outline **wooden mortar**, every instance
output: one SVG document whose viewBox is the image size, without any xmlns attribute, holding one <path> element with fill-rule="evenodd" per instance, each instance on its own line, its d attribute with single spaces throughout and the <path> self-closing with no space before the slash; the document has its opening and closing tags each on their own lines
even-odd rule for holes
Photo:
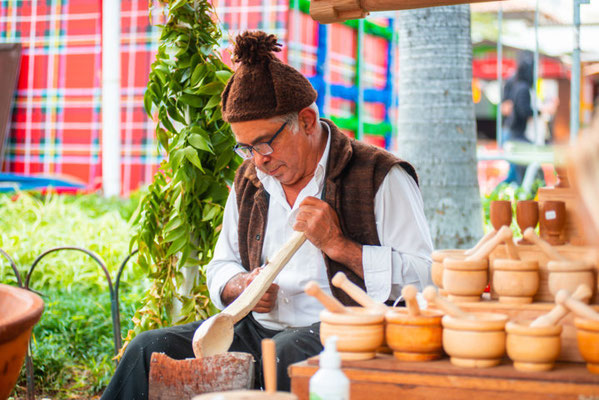
<svg viewBox="0 0 599 400">
<path fill-rule="evenodd" d="M 522 304 L 531 303 L 539 287 L 539 266 L 537 261 L 528 261 L 508 259 L 496 259 L 493 263 L 493 276 L 492 283 L 494 291 L 499 295 L 499 301 L 503 303 L 509 303 Z"/>
<path fill-rule="evenodd" d="M 456 366 L 474 368 L 484 368 L 498 365 L 505 353 L 505 345 L 506 339 L 505 326 L 508 319 L 506 315 L 494 313 L 471 313 L 475 318 L 457 318 L 447 314 L 442 318 L 443 332 L 443 348 L 450 357 L 450 362 Z"/>
<path fill-rule="evenodd" d="M 473 302 L 480 301 L 480 297 L 487 285 L 488 281 L 488 260 L 484 259 L 480 260 L 471 260 L 469 261 L 450 258 L 446 258 L 443 265 L 443 288 L 447 291 L 449 299 L 456 302 Z"/>
<path fill-rule="evenodd" d="M 439 288 L 441 294 L 445 295 L 447 294 L 443 286 L 443 263 L 446 258 L 458 259 L 462 259 L 466 257 L 466 250 L 460 249 L 444 249 L 442 250 L 437 250 L 432 253 L 432 258 L 431 275 L 433 282 L 437 288 Z"/>
<path fill-rule="evenodd" d="M 522 371 L 547 371 L 552 369 L 556 360 L 560 353 L 561 349 L 561 340 L 560 335 L 562 331 L 562 325 L 538 326 L 530 326 L 529 323 L 518 323 L 510 321 L 506 325 L 507 338 L 506 343 L 507 355 L 513 360 L 515 369 Z"/>
<path fill-rule="evenodd" d="M 547 267 L 549 272 L 548 283 L 549 291 L 555 297 L 559 290 L 564 289 L 572 293 L 579 285 L 585 285 L 590 288 L 594 288 L 594 276 L 593 265 L 587 262 L 570 260 L 553 260 L 548 262 Z M 590 299 L 590 298 L 583 300 L 588 303 Z"/>
<path fill-rule="evenodd" d="M 440 358 L 442 354 L 442 329 L 441 320 L 443 316 L 441 312 L 430 310 L 420 310 L 420 315 L 416 316 L 410 315 L 407 308 L 392 308 L 385 315 L 386 323 L 386 337 L 387 343 L 392 350 L 395 358 L 404 361 L 427 361 Z"/>
<path fill-rule="evenodd" d="M 367 360 L 375 357 L 377 349 L 381 347 L 384 341 L 384 335 L 385 331 L 384 326 L 384 313 L 376 310 L 358 307 L 345 307 L 349 311 L 345 313 L 333 313 L 327 310 L 323 310 L 320 314 L 321 325 L 320 330 L 320 339 L 323 347 L 328 337 L 334 335 L 338 337 L 337 348 L 340 354 L 342 360 Z"/>
<path fill-rule="evenodd" d="M 579 351 L 584 360 L 587 362 L 587 369 L 592 373 L 599 374 L 599 320 L 595 320 L 582 318 L 575 318 L 574 323 L 577 329 L 577 342 Z"/>
</svg>

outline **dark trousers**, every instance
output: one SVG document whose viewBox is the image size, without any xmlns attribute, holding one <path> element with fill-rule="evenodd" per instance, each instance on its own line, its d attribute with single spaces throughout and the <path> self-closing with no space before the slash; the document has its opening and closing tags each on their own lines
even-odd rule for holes
<svg viewBox="0 0 599 400">
<path fill-rule="evenodd" d="M 183 325 L 144 332 L 134 338 L 129 344 L 118 366 L 112 379 L 102 396 L 101 400 L 117 399 L 136 400 L 144 400 L 148 398 L 148 382 L 151 354 L 155 352 L 161 352 L 174 359 L 193 358 L 192 341 L 195 331 L 200 325 L 202 321 Z M 320 322 L 307 327 L 297 328 L 291 328 L 281 331 L 267 329 L 258 324 L 250 314 L 235 325 L 234 339 L 229 351 L 245 352 L 252 354 L 255 360 L 255 389 L 263 387 L 261 347 L 261 340 L 265 338 L 272 338 L 276 344 L 277 368 L 277 385 L 279 391 L 290 391 L 290 379 L 287 372 L 288 366 L 296 362 L 302 361 L 321 352 L 323 348 L 320 342 L 319 334 Z"/>
</svg>

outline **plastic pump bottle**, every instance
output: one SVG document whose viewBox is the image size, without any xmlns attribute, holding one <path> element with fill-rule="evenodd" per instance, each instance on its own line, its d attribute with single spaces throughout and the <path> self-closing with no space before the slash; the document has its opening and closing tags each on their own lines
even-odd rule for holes
<svg viewBox="0 0 599 400">
<path fill-rule="evenodd" d="M 320 353 L 319 370 L 312 377 L 309 384 L 310 400 L 349 400 L 349 380 L 340 369 L 341 359 L 339 354 L 336 349 L 337 337 L 331 335 L 326 341 L 324 351 Z"/>
</svg>

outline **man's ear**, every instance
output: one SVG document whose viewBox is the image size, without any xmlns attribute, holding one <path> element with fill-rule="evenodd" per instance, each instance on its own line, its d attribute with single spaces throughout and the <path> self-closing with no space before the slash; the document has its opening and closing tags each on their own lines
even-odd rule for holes
<svg viewBox="0 0 599 400">
<path fill-rule="evenodd" d="M 301 110 L 298 114 L 298 120 L 300 128 L 310 134 L 314 133 L 318 123 L 317 114 L 309 107 L 308 107 Z"/>
</svg>

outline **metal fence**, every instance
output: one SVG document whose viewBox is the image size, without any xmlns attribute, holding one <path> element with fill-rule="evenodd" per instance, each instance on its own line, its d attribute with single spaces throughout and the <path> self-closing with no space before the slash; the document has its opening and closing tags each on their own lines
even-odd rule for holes
<svg viewBox="0 0 599 400">
<path fill-rule="evenodd" d="M 39 262 L 45 257 L 50 254 L 59 251 L 68 250 L 81 252 L 86 254 L 102 269 L 107 281 L 110 294 L 111 304 L 111 314 L 113 330 L 113 337 L 115 354 L 117 356 L 122 346 L 119 301 L 119 287 L 122 273 L 124 268 L 128 262 L 138 251 L 137 249 L 132 252 L 122 261 L 117 272 L 114 284 L 105 263 L 99 255 L 92 251 L 81 247 L 73 246 L 59 246 L 45 251 L 35 259 L 29 269 L 24 282 L 14 260 L 10 255 L 0 248 L 0 254 L 9 262 L 14 273 L 19 287 L 34 292 L 43 297 L 41 293 L 35 291 L 30 288 L 31 278 L 34 271 Z M 34 374 L 33 363 L 31 353 L 31 346 L 29 346 L 26 357 L 27 400 L 35 400 Z"/>
</svg>

